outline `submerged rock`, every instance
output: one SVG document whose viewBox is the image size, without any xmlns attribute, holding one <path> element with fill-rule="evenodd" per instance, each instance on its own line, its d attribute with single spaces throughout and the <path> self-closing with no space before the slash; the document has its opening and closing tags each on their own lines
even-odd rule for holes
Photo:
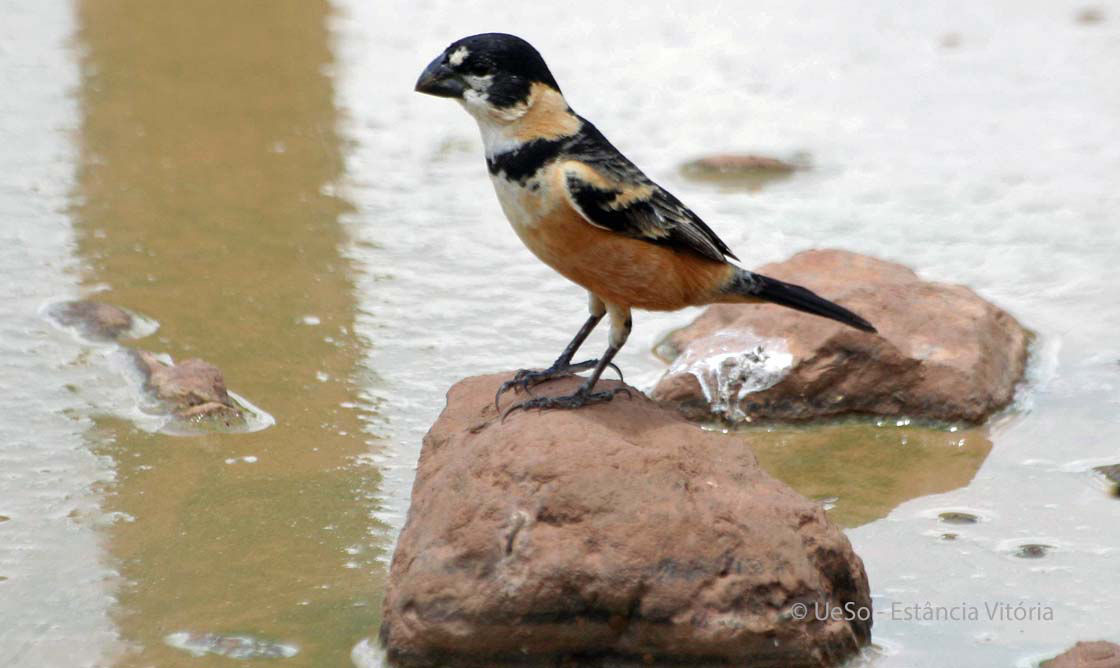
<svg viewBox="0 0 1120 668">
<path fill-rule="evenodd" d="M 1010 315 L 965 287 L 922 281 L 913 271 L 901 265 L 845 251 L 821 250 L 799 253 L 787 261 L 760 267 L 760 273 L 800 284 L 860 314 L 877 327 L 879 335 L 863 333 L 830 320 L 771 305 L 713 305 L 690 325 L 672 334 L 666 346 L 679 355 L 652 392 L 654 399 L 676 406 L 693 419 L 722 418 L 731 422 L 760 418 L 800 420 L 851 413 L 915 417 L 951 421 L 979 422 L 1009 404 L 1025 369 L 1029 333 Z"/>
<path fill-rule="evenodd" d="M 225 418 L 242 418 L 242 413 L 227 391 L 221 371 L 212 364 L 196 358 L 188 359 L 176 364 L 167 364 L 159 360 L 156 355 L 145 351 L 132 351 L 138 367 L 145 376 L 145 388 L 159 400 L 168 404 L 175 415 L 181 418 L 193 418 L 219 416 Z"/>
<path fill-rule="evenodd" d="M 466 379 L 449 389 L 447 406 L 424 439 L 407 520 L 394 553 L 384 605 L 381 638 L 393 660 L 403 665 L 553 665 L 571 659 L 582 665 L 689 662 L 702 665 L 831 666 L 843 662 L 869 641 L 871 604 L 864 567 L 845 536 L 826 517 L 822 508 L 761 471 L 752 453 L 725 435 L 703 431 L 640 394 L 573 411 L 517 412 L 501 422 L 494 413 L 494 393 L 507 374 Z M 534 388 L 538 395 L 573 392 L 581 380 L 569 377 Z M 845 607 L 859 618 L 846 620 L 828 613 Z"/>
<path fill-rule="evenodd" d="M 63 327 L 75 328 L 82 337 L 97 341 L 113 341 L 130 336 L 134 328 L 134 315 L 124 309 L 110 304 L 86 300 L 57 302 L 46 309 L 47 316 Z"/>
<path fill-rule="evenodd" d="M 295 645 L 280 643 L 246 635 L 231 635 L 215 633 L 184 632 L 171 633 L 165 637 L 165 641 L 169 646 L 183 650 L 197 657 L 212 654 L 238 660 L 275 659 L 289 658 L 298 654 L 299 649 Z"/>
<path fill-rule="evenodd" d="M 1096 641 L 1092 642 L 1080 641 L 1072 648 L 1050 660 L 1041 662 L 1040 668 L 1120 668 L 1120 645 L 1106 641 Z"/>
</svg>

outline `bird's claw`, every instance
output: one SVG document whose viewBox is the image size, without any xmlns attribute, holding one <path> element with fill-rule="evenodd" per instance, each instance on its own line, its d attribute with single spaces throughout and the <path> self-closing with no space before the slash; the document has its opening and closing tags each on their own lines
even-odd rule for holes
<svg viewBox="0 0 1120 668">
<path fill-rule="evenodd" d="M 609 402 L 618 394 L 624 393 L 630 398 L 634 397 L 628 387 L 623 386 L 597 392 L 591 392 L 583 388 L 571 395 L 532 398 L 515 404 L 502 413 L 502 421 L 511 413 L 521 409 L 527 410 L 535 408 L 540 410 L 551 409 L 573 409 L 595 403 Z"/>
<path fill-rule="evenodd" d="M 504 382 L 497 391 L 495 397 L 495 408 L 498 409 L 501 395 L 510 390 L 530 392 L 530 388 L 538 384 L 557 378 L 571 376 L 577 372 L 593 369 L 598 365 L 599 359 L 591 359 L 580 363 L 560 365 L 555 364 L 547 369 L 541 370 L 522 369 L 516 372 L 512 379 Z M 624 382 L 622 373 L 618 366 L 613 363 L 608 364 L 619 375 L 619 379 Z"/>
</svg>

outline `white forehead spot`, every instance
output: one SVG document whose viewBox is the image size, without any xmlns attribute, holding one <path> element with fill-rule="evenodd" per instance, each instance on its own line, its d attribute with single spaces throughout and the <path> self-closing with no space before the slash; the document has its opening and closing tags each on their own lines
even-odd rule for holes
<svg viewBox="0 0 1120 668">
<path fill-rule="evenodd" d="M 449 56 L 449 63 L 454 67 L 459 67 L 469 55 L 469 51 L 465 46 L 461 46 Z"/>
</svg>

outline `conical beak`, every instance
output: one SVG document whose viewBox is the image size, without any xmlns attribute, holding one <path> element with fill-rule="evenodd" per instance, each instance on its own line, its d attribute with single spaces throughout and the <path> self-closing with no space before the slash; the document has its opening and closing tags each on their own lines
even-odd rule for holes
<svg viewBox="0 0 1120 668">
<path fill-rule="evenodd" d="M 420 76 L 414 88 L 418 92 L 440 97 L 457 98 L 461 97 L 466 88 L 459 76 L 443 63 L 443 56 L 441 55 L 434 60 L 428 65 Z"/>
</svg>

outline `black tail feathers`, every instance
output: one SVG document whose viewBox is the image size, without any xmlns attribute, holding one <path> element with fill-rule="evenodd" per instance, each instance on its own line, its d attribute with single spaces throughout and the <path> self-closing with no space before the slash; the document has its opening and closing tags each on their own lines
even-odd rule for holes
<svg viewBox="0 0 1120 668">
<path fill-rule="evenodd" d="M 866 332 L 877 333 L 875 327 L 855 313 L 821 297 L 804 287 L 743 270 L 739 270 L 728 287 L 730 292 L 741 296 L 758 298 L 793 309 L 834 320 Z"/>
</svg>

